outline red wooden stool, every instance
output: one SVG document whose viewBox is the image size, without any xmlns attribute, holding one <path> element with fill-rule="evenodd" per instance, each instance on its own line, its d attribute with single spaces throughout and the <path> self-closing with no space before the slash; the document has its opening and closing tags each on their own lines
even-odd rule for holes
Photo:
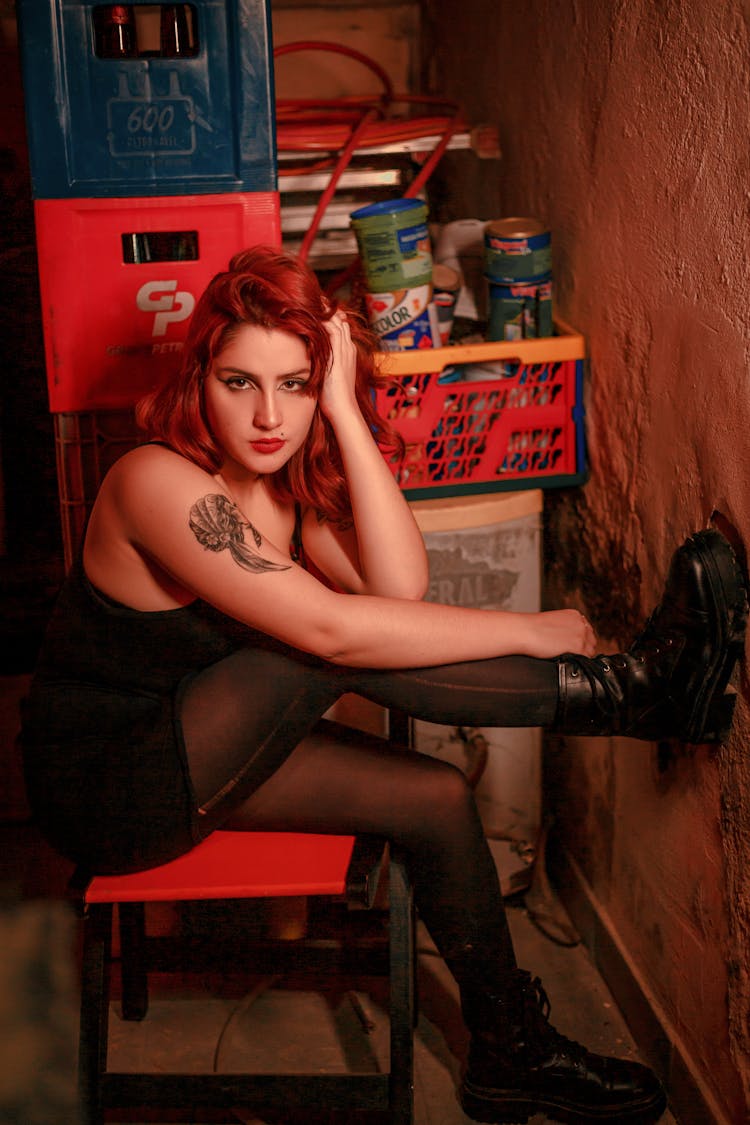
<svg viewBox="0 0 750 1125">
<path fill-rule="evenodd" d="M 387 952 L 380 947 L 377 968 L 365 949 L 341 950 L 332 967 L 389 972 L 390 1071 L 373 1074 L 187 1074 L 112 1072 L 107 1069 L 107 1057 L 113 905 L 117 903 L 120 926 L 122 1008 L 125 1019 L 143 1019 L 148 1009 L 147 972 L 154 967 L 161 972 L 185 968 L 172 939 L 145 936 L 144 903 L 217 899 L 234 900 L 283 896 L 333 896 L 361 906 L 372 907 L 384 851 L 384 842 L 370 838 L 287 833 L 236 832 L 219 830 L 187 854 L 170 863 L 135 874 L 87 878 L 78 871 L 73 881 L 84 917 L 79 1069 L 81 1094 L 87 1125 L 101 1125 L 107 1109 L 206 1107 L 229 1110 L 238 1104 L 271 1109 L 306 1107 L 384 1112 L 395 1125 L 409 1125 L 413 1120 L 414 914 L 410 884 L 401 857 L 391 849 L 389 864 L 389 919 Z M 258 951 L 278 968 L 281 954 L 283 967 L 323 969 L 322 952 L 331 952 L 330 945 L 301 940 L 276 943 L 249 941 L 243 955 L 255 970 L 267 971 L 255 958 Z"/>
</svg>

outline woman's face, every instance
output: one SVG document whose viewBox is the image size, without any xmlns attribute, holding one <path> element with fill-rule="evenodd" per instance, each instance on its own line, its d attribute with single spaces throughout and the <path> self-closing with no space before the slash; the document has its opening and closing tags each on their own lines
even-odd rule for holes
<svg viewBox="0 0 750 1125">
<path fill-rule="evenodd" d="M 316 398 L 304 392 L 310 377 L 310 362 L 305 344 L 299 337 L 279 329 L 268 329 L 253 325 L 244 325 L 217 356 L 205 379 L 204 398 L 207 420 L 215 439 L 225 454 L 224 464 L 251 476 L 271 474 L 281 468 L 305 442 L 316 408 Z"/>
</svg>

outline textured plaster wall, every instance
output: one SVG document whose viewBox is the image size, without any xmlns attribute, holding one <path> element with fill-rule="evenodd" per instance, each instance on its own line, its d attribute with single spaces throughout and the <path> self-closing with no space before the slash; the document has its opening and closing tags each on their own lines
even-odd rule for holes
<svg viewBox="0 0 750 1125">
<path fill-rule="evenodd" d="M 444 218 L 534 214 L 553 229 L 557 309 L 587 337 L 591 361 L 587 400 L 591 480 L 582 490 L 548 496 L 548 598 L 579 605 L 590 613 L 605 644 L 622 644 L 654 604 L 674 545 L 713 518 L 743 545 L 750 543 L 750 409 L 749 132 L 750 49 L 747 4 L 737 0 L 535 0 L 526 3 L 428 0 L 425 8 L 426 82 L 463 100 L 472 121 L 491 121 L 499 126 L 504 160 L 492 176 L 480 162 L 455 174 L 455 191 L 440 199 Z M 737 681 L 742 693 L 732 737 L 719 751 L 618 740 L 571 740 L 552 754 L 550 800 L 562 835 L 697 1079 L 727 1121 L 745 1122 L 750 1104 L 750 888 L 750 717 L 744 668 Z"/>
</svg>

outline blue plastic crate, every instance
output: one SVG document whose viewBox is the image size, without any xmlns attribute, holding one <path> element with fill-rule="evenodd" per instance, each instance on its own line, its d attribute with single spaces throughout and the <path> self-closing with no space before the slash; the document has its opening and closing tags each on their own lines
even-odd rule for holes
<svg viewBox="0 0 750 1125">
<path fill-rule="evenodd" d="M 123 58 L 103 57 L 95 23 L 104 4 L 81 0 L 19 0 L 19 24 L 33 189 L 37 199 L 131 197 L 276 190 L 273 66 L 269 10 L 264 0 L 189 0 L 194 52 L 183 57 L 163 57 L 154 54 Z M 135 3 L 129 6 L 142 24 L 157 13 L 160 5 Z"/>
</svg>

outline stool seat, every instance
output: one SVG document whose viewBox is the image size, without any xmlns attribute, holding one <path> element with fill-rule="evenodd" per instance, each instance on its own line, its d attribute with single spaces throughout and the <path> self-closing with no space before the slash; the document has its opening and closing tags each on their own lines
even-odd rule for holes
<svg viewBox="0 0 750 1125">
<path fill-rule="evenodd" d="M 179 972 L 195 960 L 196 948 L 189 938 L 175 947 L 172 940 L 146 935 L 144 903 L 153 902 L 184 902 L 308 896 L 323 896 L 370 908 L 376 895 L 385 843 L 374 838 L 285 832 L 239 832 L 219 829 L 189 852 L 166 864 L 127 875 L 101 875 L 88 878 L 78 870 L 71 882 L 83 914 L 83 935 L 79 1079 L 85 1125 L 103 1125 L 117 1109 L 164 1108 L 195 1111 L 196 1106 L 227 1110 L 227 1121 L 236 1120 L 231 1108 L 240 1105 L 279 1110 L 303 1107 L 384 1113 L 394 1125 L 411 1125 L 413 1118 L 413 1032 L 415 1019 L 414 909 L 407 869 L 398 849 L 389 849 L 387 958 L 370 958 L 371 949 L 347 949 L 348 963 L 364 974 L 384 970 L 389 975 L 390 1070 L 378 1073 L 198 1074 L 115 1071 L 108 1067 L 108 1027 L 110 1018 L 113 909 L 118 906 L 122 1018 L 144 1020 L 148 1011 L 148 970 Z M 337 971 L 337 960 L 321 962 L 321 943 L 304 939 L 278 942 L 278 964 L 285 969 L 292 962 L 294 978 L 307 969 L 321 980 L 321 964 Z M 258 969 L 269 942 L 242 941 L 239 956 L 250 972 Z"/>
<path fill-rule="evenodd" d="M 217 830 L 189 852 L 165 864 L 132 874 L 94 876 L 84 890 L 85 903 L 160 902 L 187 900 L 234 899 L 286 896 L 344 895 L 347 885 L 347 876 L 356 837 L 294 833 L 250 832 Z"/>
</svg>

